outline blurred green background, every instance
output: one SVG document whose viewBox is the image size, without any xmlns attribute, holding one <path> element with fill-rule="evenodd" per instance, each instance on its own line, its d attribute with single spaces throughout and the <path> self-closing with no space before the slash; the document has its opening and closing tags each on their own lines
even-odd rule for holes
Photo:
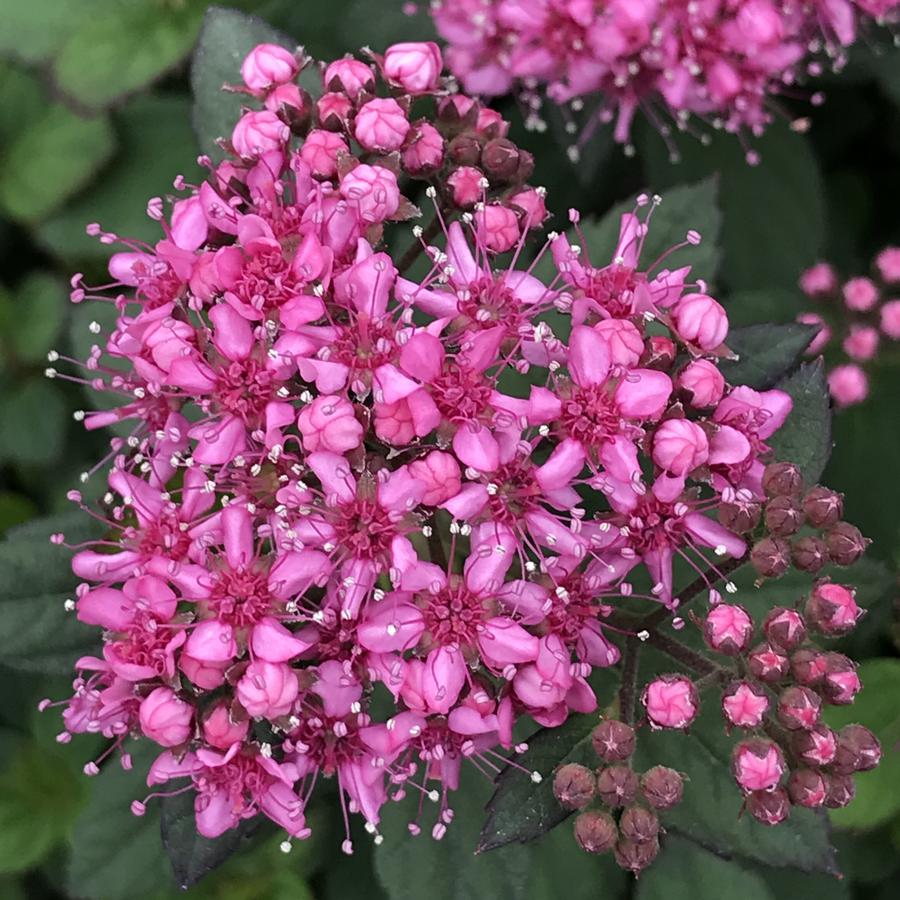
<svg viewBox="0 0 900 900">
<path fill-rule="evenodd" d="M 0 534 L 12 533 L 0 550 L 0 898 L 160 898 L 177 896 L 152 815 L 131 818 L 127 804 L 140 793 L 140 777 L 110 767 L 91 782 L 79 770 L 98 748 L 88 737 L 58 746 L 59 715 L 34 711 L 40 697 L 66 697 L 71 663 L 85 643 L 64 619 L 59 601 L 72 586 L 60 554 L 35 541 L 50 528 L 39 517 L 66 517 L 66 493 L 103 454 L 105 438 L 86 435 L 71 414 L 90 402 L 80 385 L 42 377 L 48 349 L 84 357 L 94 339 L 88 327 L 98 310 L 69 305 L 66 281 L 74 271 L 102 283 L 107 248 L 83 234 L 88 221 L 129 236 L 154 240 L 156 226 L 143 214 L 147 198 L 167 191 L 175 174 L 196 175 L 187 64 L 208 3 L 187 0 L 0 0 Z M 804 136 L 779 123 L 758 144 L 764 164 L 751 170 L 734 139 L 681 143 L 682 163 L 671 165 L 664 142 L 646 124 L 638 127 L 636 159 L 628 160 L 603 137 L 595 141 L 574 170 L 563 152 L 568 139 L 554 121 L 545 134 L 514 134 L 538 159 L 535 182 L 546 186 L 559 223 L 569 205 L 597 215 L 646 186 L 659 191 L 717 176 L 709 195 L 722 212 L 721 233 L 704 220 L 686 222 L 711 238 L 718 262 L 716 289 L 737 324 L 791 320 L 806 305 L 795 286 L 800 270 L 821 257 L 834 261 L 845 276 L 867 273 L 871 258 L 882 246 L 900 240 L 900 52 L 867 40 L 841 78 L 826 78 L 827 104 L 815 111 L 800 103 L 786 116 L 810 115 L 814 126 Z M 887 749 L 881 770 L 865 776 L 857 804 L 833 823 L 844 880 L 757 868 L 750 874 L 731 864 L 684 855 L 641 882 L 639 897 L 705 900 L 730 891 L 741 897 L 895 898 L 900 864 L 900 674 L 895 637 L 900 495 L 900 347 L 884 351 L 873 371 L 870 401 L 835 418 L 836 447 L 825 482 L 846 493 L 846 516 L 874 540 L 867 568 L 870 614 L 852 643 L 869 686 L 852 714 L 879 732 Z M 315 839 L 283 858 L 276 837 L 265 835 L 190 892 L 193 897 L 256 899 L 381 897 L 366 840 L 351 859 L 340 855 L 334 802 L 319 812 Z M 444 881 L 433 874 L 429 855 L 405 854 L 399 872 L 382 863 L 378 872 L 391 897 L 620 897 L 632 891 L 619 872 L 575 853 L 564 828 L 530 851 L 542 875 L 515 889 L 496 875 L 523 851 L 502 851 L 480 859 L 468 881 L 469 857 L 443 861 Z M 431 34 L 426 16 L 405 17 L 399 0 L 247 0 L 230 5 L 261 16 L 321 58 Z"/>
</svg>

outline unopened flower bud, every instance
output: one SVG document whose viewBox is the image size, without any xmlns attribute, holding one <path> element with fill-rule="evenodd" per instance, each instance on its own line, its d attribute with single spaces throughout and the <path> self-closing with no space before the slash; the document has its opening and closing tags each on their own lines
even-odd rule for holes
<svg viewBox="0 0 900 900">
<path fill-rule="evenodd" d="M 699 698 L 696 688 L 691 680 L 684 675 L 670 674 L 658 676 L 645 687 L 641 697 L 651 728 L 661 728 L 682 729 L 687 728 L 696 717 L 699 710 Z"/>
<path fill-rule="evenodd" d="M 170 687 L 157 687 L 140 703 L 139 718 L 142 733 L 163 747 L 174 747 L 185 742 L 191 736 L 194 707 L 177 696 Z"/>
<path fill-rule="evenodd" d="M 797 731 L 791 736 L 792 749 L 800 761 L 811 767 L 819 767 L 828 765 L 833 761 L 837 748 L 837 735 L 832 729 L 821 723 L 806 731 Z"/>
<path fill-rule="evenodd" d="M 491 179 L 504 182 L 512 180 L 516 176 L 520 163 L 520 152 L 517 146 L 510 140 L 503 138 L 497 138 L 487 142 L 482 150 L 480 158 L 481 167 Z"/>
<path fill-rule="evenodd" d="M 681 371 L 677 378 L 677 386 L 682 394 L 686 396 L 690 405 L 696 408 L 706 408 L 716 405 L 721 399 L 724 392 L 724 378 L 716 365 L 709 360 L 699 359 L 691 362 Z"/>
<path fill-rule="evenodd" d="M 861 682 L 857 672 L 855 663 L 846 656 L 835 652 L 825 653 L 825 672 L 821 688 L 828 702 L 835 705 L 846 705 L 851 703 L 862 688 Z"/>
<path fill-rule="evenodd" d="M 391 82 L 409 93 L 418 94 L 433 91 L 438 87 L 443 63 L 441 51 L 434 42 L 405 42 L 392 45 L 385 51 L 383 66 L 384 75 Z"/>
<path fill-rule="evenodd" d="M 491 204 L 477 210 L 475 214 L 475 223 L 479 238 L 489 250 L 498 253 L 503 253 L 512 248 L 519 239 L 521 233 L 517 217 L 514 211 L 507 207 L 499 204 Z"/>
<path fill-rule="evenodd" d="M 483 173 L 478 169 L 471 166 L 461 166 L 453 171 L 447 180 L 447 186 L 450 190 L 450 194 L 454 205 L 462 209 L 470 208 L 483 199 L 484 191 L 482 185 Z"/>
<path fill-rule="evenodd" d="M 829 773 L 827 777 L 827 791 L 825 799 L 825 807 L 832 809 L 843 808 L 850 804 L 855 796 L 855 785 L 852 775 L 848 774 Z"/>
<path fill-rule="evenodd" d="M 600 770 L 597 777 L 597 794 L 604 804 L 612 808 L 627 806 L 635 801 L 638 789 L 638 777 L 632 769 L 625 765 L 611 765 Z"/>
<path fill-rule="evenodd" d="M 236 697 L 250 716 L 273 719 L 289 714 L 300 690 L 295 670 L 283 663 L 273 663 L 258 658 L 249 665 L 237 684 Z"/>
<path fill-rule="evenodd" d="M 654 335 L 647 340 L 645 348 L 640 358 L 639 362 L 642 367 L 663 371 L 668 371 L 673 364 L 677 354 L 677 348 L 674 342 L 670 338 L 660 335 Z"/>
<path fill-rule="evenodd" d="M 614 853 L 616 862 L 619 867 L 636 875 L 649 866 L 659 853 L 659 841 L 655 836 L 652 840 L 639 843 L 623 838 L 616 843 Z"/>
<path fill-rule="evenodd" d="M 299 71 L 299 65 L 294 55 L 282 46 L 264 43 L 255 46 L 245 58 L 241 67 L 241 76 L 246 86 L 253 92 L 263 92 L 275 86 L 292 81 Z"/>
<path fill-rule="evenodd" d="M 679 804 L 683 796 L 684 784 L 683 776 L 675 770 L 665 766 L 658 765 L 653 767 L 643 774 L 640 780 L 640 790 L 647 803 L 656 810 L 664 811 L 672 808 Z"/>
<path fill-rule="evenodd" d="M 804 517 L 796 498 L 789 496 L 779 496 L 771 499 L 767 504 L 765 510 L 765 521 L 766 527 L 771 534 L 781 537 L 793 535 L 799 530 L 803 523 Z"/>
<path fill-rule="evenodd" d="M 598 757 L 606 762 L 619 762 L 627 759 L 634 753 L 636 738 L 634 729 L 625 723 L 614 719 L 606 719 L 595 727 L 591 735 L 592 744 Z"/>
<path fill-rule="evenodd" d="M 733 750 L 731 768 L 737 784 L 746 792 L 771 790 L 779 785 L 786 771 L 786 766 L 783 754 L 779 746 L 770 740 L 762 738 L 753 738 L 738 743 Z"/>
<path fill-rule="evenodd" d="M 742 654 L 749 646 L 753 636 L 754 624 L 748 612 L 739 605 L 721 603 L 711 609 L 707 615 L 703 627 L 704 637 L 709 647 L 716 652 L 732 656 Z"/>
<path fill-rule="evenodd" d="M 332 92 L 324 94 L 316 100 L 316 115 L 321 128 L 331 131 L 342 132 L 347 125 L 353 110 L 353 104 L 345 93 Z"/>
<path fill-rule="evenodd" d="M 787 790 L 792 804 L 808 808 L 818 808 L 824 805 L 828 790 L 826 779 L 819 771 L 809 768 L 802 768 L 793 771 L 788 779 Z"/>
<path fill-rule="evenodd" d="M 790 568 L 791 550 L 790 545 L 783 539 L 775 537 L 765 537 L 756 543 L 751 550 L 750 559 L 755 570 L 765 578 L 780 578 Z"/>
<path fill-rule="evenodd" d="M 778 699 L 777 710 L 778 719 L 782 725 L 790 730 L 808 730 L 814 727 L 819 721 L 821 702 L 820 696 L 808 687 L 793 685 L 782 691 Z"/>
<path fill-rule="evenodd" d="M 457 166 L 475 166 L 480 162 L 483 143 L 475 134 L 465 133 L 452 138 L 447 147 L 447 158 Z"/>
<path fill-rule="evenodd" d="M 255 159 L 270 151 L 283 149 L 290 137 L 289 128 L 276 114 L 267 110 L 260 110 L 243 114 L 233 130 L 231 140 L 236 153 L 245 159 Z"/>
<path fill-rule="evenodd" d="M 772 608 L 763 623 L 763 630 L 768 642 L 789 652 L 801 644 L 806 638 L 806 627 L 805 622 L 801 614 L 795 610 L 782 607 Z"/>
<path fill-rule="evenodd" d="M 810 626 L 825 635 L 832 636 L 847 634 L 852 630 L 863 613 L 855 600 L 855 591 L 850 587 L 823 581 L 816 585 L 806 604 L 805 611 L 806 618 Z"/>
<path fill-rule="evenodd" d="M 354 135 L 361 146 L 367 150 L 382 153 L 388 153 L 399 149 L 403 144 L 411 128 L 406 112 L 394 98 L 374 98 L 361 106 L 357 112 L 354 123 Z"/>
<path fill-rule="evenodd" d="M 772 683 L 782 680 L 787 674 L 790 669 L 790 662 L 787 656 L 779 649 L 771 644 L 764 642 L 755 646 L 748 656 L 748 663 L 750 672 L 761 681 Z"/>
<path fill-rule="evenodd" d="M 750 682 L 734 682 L 724 691 L 722 703 L 723 715 L 729 724 L 742 728 L 756 728 L 762 723 L 769 708 L 769 699 L 763 688 Z"/>
<path fill-rule="evenodd" d="M 704 431 L 695 423 L 683 418 L 672 418 L 660 424 L 653 437 L 652 458 L 660 468 L 674 476 L 684 476 L 707 461 L 709 450 L 708 440 Z"/>
<path fill-rule="evenodd" d="M 783 822 L 790 816 L 791 808 L 790 800 L 786 791 L 781 789 L 752 792 L 746 799 L 746 808 L 749 814 L 759 823 L 769 826 L 774 826 Z"/>
<path fill-rule="evenodd" d="M 803 486 L 803 479 L 798 467 L 792 463 L 779 462 L 770 464 L 765 468 L 762 481 L 763 489 L 767 497 L 772 498 L 779 496 L 798 496 Z"/>
<path fill-rule="evenodd" d="M 822 486 L 814 486 L 804 496 L 802 502 L 802 509 L 809 524 L 817 529 L 831 526 L 839 522 L 843 509 L 843 495 Z"/>
<path fill-rule="evenodd" d="M 859 724 L 850 724 L 841 729 L 839 733 L 835 757 L 832 763 L 832 770 L 839 774 L 850 774 L 875 768 L 881 759 L 881 746 L 876 736 L 867 728 Z"/>
<path fill-rule="evenodd" d="M 423 177 L 437 172 L 443 163 L 444 151 L 444 140 L 436 128 L 428 123 L 421 123 L 416 125 L 406 146 L 402 152 L 401 161 L 405 171 L 417 177 Z"/>
<path fill-rule="evenodd" d="M 682 296 L 672 310 L 672 319 L 678 334 L 682 339 L 705 350 L 714 350 L 722 344 L 728 333 L 728 317 L 723 307 L 716 300 L 705 294 L 697 293 Z"/>
<path fill-rule="evenodd" d="M 744 534 L 754 530 L 760 522 L 762 510 L 759 504 L 752 502 L 736 502 L 734 503 L 721 503 L 718 508 L 718 517 L 721 524 L 729 530 L 739 534 Z"/>
<path fill-rule="evenodd" d="M 331 62 L 325 69 L 324 82 L 329 91 L 345 93 L 350 100 L 355 102 L 360 93 L 374 91 L 374 74 L 370 66 L 358 60 L 349 57 Z"/>
<path fill-rule="evenodd" d="M 602 854 L 612 849 L 618 839 L 618 832 L 616 824 L 612 817 L 607 813 L 593 810 L 588 810 L 579 814 L 575 820 L 574 827 L 574 835 L 577 842 L 582 849 L 591 854 Z"/>
<path fill-rule="evenodd" d="M 835 564 L 842 566 L 849 566 L 856 562 L 864 553 L 868 542 L 859 529 L 847 522 L 839 522 L 829 529 L 825 536 L 825 541 L 828 555 Z"/>
<path fill-rule="evenodd" d="M 596 778 L 591 770 L 582 765 L 571 763 L 563 766 L 555 773 L 553 784 L 553 793 L 557 800 L 565 809 L 572 810 L 583 809 L 593 800 L 596 789 Z"/>
<path fill-rule="evenodd" d="M 619 829 L 622 836 L 627 839 L 636 843 L 642 843 L 656 839 L 660 828 L 659 819 L 655 812 L 645 807 L 635 805 L 627 808 L 622 812 L 619 822 Z"/>
<path fill-rule="evenodd" d="M 233 721 L 229 705 L 223 701 L 216 704 L 205 716 L 202 723 L 202 728 L 204 740 L 213 747 L 223 750 L 228 750 L 234 743 L 243 741 L 249 731 L 249 720 Z"/>
<path fill-rule="evenodd" d="M 814 574 L 819 572 L 828 562 L 828 553 L 825 541 L 815 536 L 805 536 L 793 541 L 791 545 L 791 556 L 793 564 L 798 570 Z"/>
</svg>

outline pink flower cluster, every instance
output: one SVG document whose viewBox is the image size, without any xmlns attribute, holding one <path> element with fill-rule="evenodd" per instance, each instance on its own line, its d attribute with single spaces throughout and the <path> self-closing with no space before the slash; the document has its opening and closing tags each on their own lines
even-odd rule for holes
<svg viewBox="0 0 900 900">
<path fill-rule="evenodd" d="M 780 95 L 790 93 L 805 76 L 820 73 L 824 54 L 839 68 L 863 21 L 897 18 L 898 0 L 787 0 L 608 0 L 440 0 L 430 6 L 438 32 L 448 43 L 447 63 L 469 93 L 496 96 L 517 88 L 524 91 L 532 125 L 541 129 L 539 88 L 545 88 L 549 100 L 579 113 L 588 101 L 593 107 L 581 139 L 586 139 L 598 123 L 615 120 L 614 139 L 627 145 L 635 113 L 641 109 L 665 136 L 670 132 L 669 120 L 683 130 L 692 115 L 729 132 L 759 134 L 771 120 Z"/>
<path fill-rule="evenodd" d="M 103 655 L 81 658 L 62 733 L 101 732 L 118 747 L 139 734 L 161 747 L 147 784 L 194 792 L 198 831 L 211 839 L 262 812 L 296 839 L 308 836 L 305 808 L 320 778 L 336 778 L 343 810 L 360 814 L 377 840 L 380 807 L 412 791 L 438 804 L 430 832 L 440 839 L 453 817 L 450 799 L 465 759 L 489 773 L 507 762 L 515 722 L 525 716 L 547 727 L 598 706 L 587 676 L 620 660 L 614 630 L 604 624 L 616 601 L 636 595 L 629 573 L 650 581 L 646 598 L 674 610 L 673 563 L 680 557 L 718 581 L 718 560 L 744 557 L 746 542 L 711 516 L 720 504 L 760 499 L 768 442 L 792 409 L 787 394 L 727 384 L 717 366 L 729 330 L 725 311 L 689 273 L 640 256 L 657 198 L 642 197 L 625 217 L 611 260 L 591 261 L 580 241 L 552 234 L 530 262 L 523 246 L 545 217 L 541 192 L 521 183 L 528 157 L 502 137 L 507 123 L 464 96 L 442 94 L 439 53 L 432 44 L 394 46 L 370 64 L 349 57 L 321 67 L 324 92 L 315 102 L 295 83 L 302 61 L 272 44 L 255 48 L 243 64 L 244 90 L 255 99 L 223 145 L 227 155 L 198 186 L 176 179 L 179 198 L 147 205 L 163 236 L 151 247 L 90 227 L 105 242 L 126 245 L 110 259 L 111 283 L 92 290 L 76 275 L 71 299 L 112 303 L 116 324 L 85 360 L 86 378 L 48 369 L 108 395 L 105 410 L 77 414 L 91 430 L 113 424 L 130 431 L 111 441 L 107 491 L 94 515 L 106 522 L 105 538 L 76 549 L 76 617 L 103 630 Z M 400 192 L 423 187 L 433 223 L 411 229 L 411 250 L 395 253 L 418 209 Z M 546 256 L 554 273 L 542 281 L 535 266 Z"/>
<path fill-rule="evenodd" d="M 807 297 L 820 303 L 820 311 L 804 312 L 797 317 L 798 322 L 818 326 L 819 330 L 808 350 L 809 355 L 820 354 L 830 343 L 839 341 L 840 352 L 848 359 L 832 367 L 828 376 L 829 387 L 836 406 L 843 408 L 862 403 L 869 395 L 869 380 L 865 367 L 877 358 L 882 337 L 892 341 L 900 341 L 900 297 L 890 298 L 892 292 L 900 292 L 900 247 L 887 247 L 879 253 L 873 264 L 874 277 L 861 276 L 852 278 L 841 284 L 836 270 L 828 263 L 819 263 L 804 272 L 800 279 L 800 288 Z"/>
</svg>

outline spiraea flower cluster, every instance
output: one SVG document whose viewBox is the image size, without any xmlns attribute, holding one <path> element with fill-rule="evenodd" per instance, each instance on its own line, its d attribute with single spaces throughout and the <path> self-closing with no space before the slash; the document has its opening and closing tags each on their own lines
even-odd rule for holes
<svg viewBox="0 0 900 900">
<path fill-rule="evenodd" d="M 319 67 L 322 93 L 314 101 L 296 81 L 306 61 L 273 44 L 255 47 L 241 68 L 248 105 L 200 185 L 176 179 L 177 197 L 147 205 L 162 234 L 152 247 L 91 227 L 103 242 L 125 244 L 110 260 L 111 283 L 95 289 L 74 277 L 72 300 L 113 303 L 116 324 L 90 352 L 84 379 L 62 368 L 79 363 L 54 355 L 49 375 L 79 380 L 108 397 L 104 410 L 76 414 L 91 430 L 112 424 L 127 430 L 96 469 L 107 469 L 108 491 L 91 514 L 105 521 L 106 535 L 75 553 L 75 616 L 103 630 L 103 655 L 81 658 L 62 733 L 99 732 L 124 751 L 129 737 L 143 737 L 161 750 L 149 772 L 150 797 L 193 791 L 199 833 L 213 838 L 262 813 L 296 839 L 309 835 L 305 809 L 321 780 L 336 779 L 342 811 L 360 815 L 378 842 L 381 806 L 411 793 L 422 801 L 409 829 L 442 838 L 453 818 L 452 797 L 466 760 L 487 774 L 515 761 L 514 725 L 524 717 L 549 728 L 598 706 L 588 675 L 620 660 L 621 635 L 608 619 L 617 605 L 642 596 L 666 613 L 679 605 L 672 569 L 677 559 L 702 572 L 711 599 L 724 569 L 748 553 L 747 541 L 716 517 L 720 505 L 762 501 L 769 440 L 791 412 L 787 394 L 727 384 L 717 363 L 727 353 L 728 316 L 690 271 L 641 256 L 656 198 L 640 197 L 608 259 L 592 260 L 577 237 L 549 234 L 535 254 L 526 245 L 546 218 L 542 191 L 526 185 L 531 158 L 504 137 L 507 123 L 466 96 L 445 93 L 437 47 L 403 43 L 365 61 L 348 57 Z M 430 225 L 403 224 L 420 214 L 419 202 Z"/>
<path fill-rule="evenodd" d="M 826 63 L 839 69 L 860 28 L 872 20 L 897 21 L 898 0 L 786 0 L 728 0 L 719 3 L 689 0 L 451 0 L 431 4 L 437 31 L 448 44 L 448 65 L 470 94 L 498 95 L 517 90 L 522 93 L 532 127 L 545 127 L 540 113 L 542 90 L 553 104 L 567 105 L 573 134 L 583 122 L 581 138 L 569 149 L 573 157 L 598 124 L 613 122 L 615 139 L 628 147 L 634 114 L 642 111 L 665 137 L 675 128 L 686 130 L 695 116 L 701 131 L 709 125 L 743 135 L 759 135 L 776 115 L 780 98 L 797 94 L 797 84 L 819 73 Z M 756 151 L 748 150 L 748 161 L 757 161 Z M 812 94 L 812 102 L 821 102 L 821 95 Z M 587 120 L 579 114 L 587 107 Z"/>
<path fill-rule="evenodd" d="M 819 327 L 818 333 L 807 351 L 811 354 L 821 353 L 831 345 L 839 348 L 841 361 L 832 367 L 828 377 L 829 387 L 836 406 L 843 408 L 861 403 L 869 396 L 870 388 L 866 367 L 877 359 L 882 340 L 900 341 L 900 297 L 892 297 L 893 292 L 900 294 L 900 247 L 887 247 L 878 254 L 873 264 L 873 277 L 858 276 L 841 283 L 837 271 L 829 263 L 819 263 L 804 272 L 800 280 L 800 288 L 806 296 L 817 303 L 816 310 L 799 314 L 798 321 Z"/>
</svg>

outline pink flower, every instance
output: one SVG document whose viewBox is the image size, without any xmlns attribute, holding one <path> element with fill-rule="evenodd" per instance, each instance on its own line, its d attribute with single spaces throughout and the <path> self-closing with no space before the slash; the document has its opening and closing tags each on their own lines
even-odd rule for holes
<svg viewBox="0 0 900 900">
<path fill-rule="evenodd" d="M 893 284 L 900 283 L 900 248 L 896 247 L 887 247 L 876 258 L 875 263 L 882 281 L 888 284 Z"/>
<path fill-rule="evenodd" d="M 880 324 L 882 332 L 887 336 L 894 340 L 900 340 L 900 299 L 887 301 L 880 309 Z"/>
<path fill-rule="evenodd" d="M 869 279 L 862 276 L 848 280 L 844 285 L 842 291 L 844 302 L 847 308 L 856 312 L 866 312 L 872 310 L 879 301 L 879 292 L 877 286 Z"/>
<path fill-rule="evenodd" d="M 866 361 L 872 359 L 877 352 L 879 341 L 878 330 L 870 326 L 851 326 L 850 332 L 843 342 L 842 347 L 849 357 L 858 361 Z"/>
<path fill-rule="evenodd" d="M 390 98 L 376 98 L 365 103 L 356 113 L 354 128 L 354 134 L 357 140 L 365 149 L 384 153 L 397 150 L 401 147 L 410 129 L 410 125 L 406 114 L 398 102 Z"/>
<path fill-rule="evenodd" d="M 712 608 L 706 617 L 704 624 L 704 636 L 710 648 L 717 652 L 733 656 L 741 654 L 749 648 L 754 632 L 753 620 L 744 608 L 736 605 L 721 603 Z"/>
<path fill-rule="evenodd" d="M 727 722 L 741 728 L 755 728 L 762 724 L 770 705 L 764 689 L 749 682 L 737 682 L 729 687 L 724 693 L 722 703 L 723 713 Z"/>
<path fill-rule="evenodd" d="M 797 316 L 797 321 L 807 325 L 816 326 L 818 330 L 807 349 L 807 355 L 817 355 L 827 346 L 831 339 L 832 335 L 832 331 L 823 318 L 817 314 L 813 313 L 802 313 Z"/>
<path fill-rule="evenodd" d="M 862 403 L 869 395 L 869 385 L 868 378 L 863 370 L 856 364 L 849 363 L 836 366 L 828 375 L 828 383 L 831 394 L 836 404 L 840 407 L 846 407 Z"/>
<path fill-rule="evenodd" d="M 437 45 L 431 42 L 406 42 L 392 45 L 385 51 L 383 69 L 387 79 L 413 94 L 424 93 L 435 90 L 438 86 L 443 64 L 441 53 Z"/>
<path fill-rule="evenodd" d="M 260 44 L 253 48 L 244 60 L 241 67 L 241 76 L 246 86 L 253 92 L 264 92 L 275 86 L 285 84 L 293 80 L 299 72 L 299 66 L 294 55 L 284 48 L 273 44 Z"/>
<path fill-rule="evenodd" d="M 807 602 L 805 614 L 811 626 L 828 635 L 842 635 L 852 630 L 863 613 L 855 601 L 855 590 L 849 587 L 824 581 L 818 583 Z"/>
<path fill-rule="evenodd" d="M 764 739 L 753 739 L 742 742 L 735 746 L 732 756 L 732 771 L 739 786 L 746 792 L 772 790 L 780 784 L 786 772 L 786 766 L 782 752 L 774 742 Z"/>
<path fill-rule="evenodd" d="M 646 686 L 641 697 L 651 727 L 658 728 L 685 729 L 693 722 L 699 710 L 699 700 L 697 691 L 690 679 L 676 675 L 665 675 L 655 679 Z"/>
<path fill-rule="evenodd" d="M 838 279 L 837 274 L 833 267 L 826 263 L 818 263 L 801 274 L 800 285 L 802 292 L 812 298 L 823 296 L 835 293 L 838 287 Z"/>
<path fill-rule="evenodd" d="M 173 747 L 184 743 L 190 736 L 192 731 L 193 707 L 177 696 L 170 688 L 160 687 L 155 689 L 141 702 L 139 716 L 141 729 L 147 737 L 164 747 Z"/>
</svg>

